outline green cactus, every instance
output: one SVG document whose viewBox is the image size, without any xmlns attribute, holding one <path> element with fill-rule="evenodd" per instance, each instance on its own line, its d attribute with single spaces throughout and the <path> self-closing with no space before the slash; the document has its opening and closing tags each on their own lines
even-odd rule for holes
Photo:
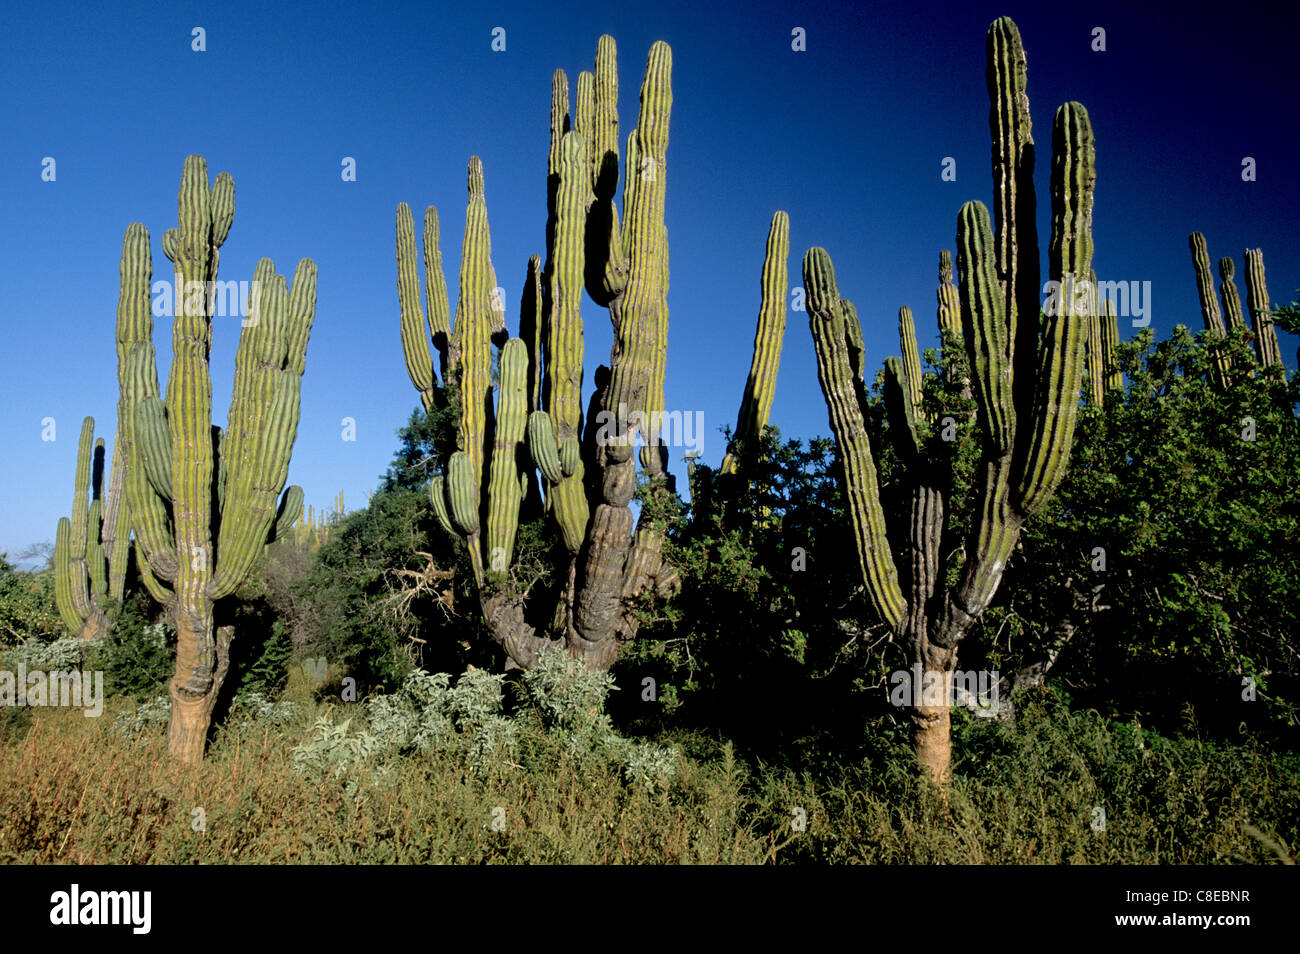
<svg viewBox="0 0 1300 954">
<path fill-rule="evenodd" d="M 105 448 L 103 439 L 94 439 L 94 418 L 85 417 L 80 435 L 71 519 L 61 517 L 54 560 L 56 599 L 60 615 L 67 629 L 85 639 L 91 639 L 108 632 L 115 614 L 114 605 L 123 599 L 126 564 L 129 558 L 129 529 L 122 499 L 123 465 L 121 439 L 116 440 L 112 473 L 106 499 L 103 485 Z"/>
<path fill-rule="evenodd" d="M 1246 327 L 1241 300 L 1235 282 L 1235 268 L 1233 260 L 1229 257 L 1224 257 L 1219 260 L 1219 273 L 1221 281 L 1219 286 L 1219 290 L 1223 303 L 1227 329 L 1231 330 L 1241 327 Z"/>
<path fill-rule="evenodd" d="M 1265 368 L 1275 365 L 1281 365 L 1280 346 L 1272 317 L 1266 284 L 1262 249 L 1247 249 L 1244 253 L 1246 268 L 1247 300 L 1254 332 L 1257 357 L 1260 365 Z"/>
<path fill-rule="evenodd" d="M 1189 237 L 1189 247 L 1191 251 L 1204 325 L 1212 342 L 1223 339 L 1227 333 L 1215 290 L 1205 236 L 1199 232 L 1192 232 Z M 1227 382 L 1227 376 L 1232 363 L 1228 353 L 1220 349 L 1214 354 L 1218 381 L 1221 385 Z"/>
<path fill-rule="evenodd" d="M 212 711 L 229 668 L 233 626 L 225 625 L 223 603 L 251 574 L 268 541 L 290 529 L 301 507 L 301 490 L 283 490 L 300 413 L 300 386 L 316 299 L 316 267 L 309 258 L 298 262 L 291 291 L 270 260 L 262 259 L 255 270 L 251 312 L 240 335 L 228 427 L 223 432 L 211 424 L 212 400 L 208 360 L 212 328 L 209 289 L 217 274 L 220 250 L 234 219 L 234 181 L 224 172 L 210 186 L 205 159 L 194 154 L 186 158 L 178 198 L 178 228 L 163 233 L 163 248 L 173 264 L 177 282 L 171 368 L 165 400 L 160 400 L 154 352 L 151 301 L 152 263 L 148 230 L 136 222 L 124 235 L 117 331 L 126 493 L 134 523 L 144 584 L 174 619 L 178 635 L 175 671 L 168 688 L 172 704 L 168 743 L 171 756 L 187 764 L 201 760 Z"/>
<path fill-rule="evenodd" d="M 761 304 L 755 336 L 752 362 L 737 421 L 735 437 L 743 441 L 755 441 L 767 426 L 774 397 L 786 321 L 786 297 L 788 286 L 787 264 L 789 253 L 789 217 L 784 211 L 776 211 L 771 221 L 760 281 Z M 720 474 L 734 474 L 740 467 L 740 456 L 729 449 L 720 468 Z"/>
<path fill-rule="evenodd" d="M 961 317 L 959 296 L 957 286 L 952 282 L 953 268 L 950 250 L 944 248 L 940 254 L 937 320 L 942 334 L 946 332 L 956 336 L 961 336 Z"/>
<path fill-rule="evenodd" d="M 607 669 L 639 626 L 635 605 L 644 594 L 669 595 L 678 585 L 675 571 L 663 561 L 662 510 L 676 497 L 659 428 L 666 366 L 668 261 L 664 212 L 672 56 L 665 42 L 651 46 L 642 83 L 637 128 L 626 138 L 621 214 L 616 204 L 619 168 L 616 49 L 612 37 L 599 38 L 594 70 L 578 75 L 576 112 L 570 113 L 570 82 L 562 69 L 552 75 L 545 259 L 530 257 L 522 296 L 519 339 L 504 339 L 504 319 L 490 313 L 485 291 L 493 287 L 481 162 L 471 159 L 469 208 L 461 264 L 460 295 L 446 361 L 434 376 L 430 336 L 421 307 L 410 207 L 398 206 L 396 242 L 403 345 L 409 376 L 428 409 L 455 383 L 461 404 L 457 449 L 441 448 L 441 469 L 428 488 L 438 523 L 468 546 L 484 620 L 512 665 L 528 668 L 548 646 L 563 645 L 591 669 Z M 563 553 L 547 592 L 521 593 L 513 574 L 518 525 L 530 517 L 529 503 L 538 474 L 548 521 L 553 519 Z M 764 373 L 746 398 L 756 420 L 765 419 L 776 368 L 777 306 L 784 314 L 784 254 L 772 243 L 789 242 L 775 218 L 764 279 L 765 354 L 754 362 Z M 610 365 L 595 369 L 595 393 L 583 414 L 584 336 L 581 308 L 583 293 L 609 312 L 616 336 Z M 442 287 L 440 256 L 427 244 L 437 236 L 425 229 L 426 289 Z M 500 385 L 494 407 L 489 374 L 492 344 L 500 346 Z M 639 522 L 628 505 L 638 488 L 637 461 L 645 478 Z"/>
<path fill-rule="evenodd" d="M 1037 252 L 1032 223 L 1032 179 L 1023 173 L 1033 162 L 1024 79 L 1025 57 L 1015 25 L 1005 17 L 990 26 L 988 48 L 997 231 L 984 204 L 968 201 L 958 214 L 957 235 L 961 322 L 976 404 L 982 459 L 977 469 L 975 514 L 957 582 L 942 591 L 947 555 L 961 550 L 943 540 L 952 484 L 939 472 L 946 454 L 941 437 L 919 434 L 906 359 L 887 359 L 884 394 L 894 442 L 912 491 L 908 536 L 891 548 L 865 416 L 866 393 L 859 365 L 862 336 L 853 310 L 841 299 L 831 259 L 823 248 L 811 248 L 804 257 L 803 274 L 820 380 L 843 469 L 843 482 L 866 591 L 879 617 L 892 628 L 916 664 L 947 676 L 955 667 L 958 644 L 991 601 L 1028 517 L 1043 507 L 1063 477 L 1073 437 L 1092 302 L 1090 278 L 1094 156 L 1091 126 L 1083 106 L 1069 102 L 1058 110 L 1053 127 L 1052 220 L 1049 266 L 1055 289 L 1039 342 Z M 951 757 L 948 707 L 919 704 L 911 708 L 917 756 L 937 783 L 947 781 Z"/>
<path fill-rule="evenodd" d="M 899 337 L 906 390 L 912 412 L 918 415 L 922 413 L 922 398 L 923 394 L 921 365 L 915 324 L 911 309 L 903 305 L 899 312 Z"/>
</svg>

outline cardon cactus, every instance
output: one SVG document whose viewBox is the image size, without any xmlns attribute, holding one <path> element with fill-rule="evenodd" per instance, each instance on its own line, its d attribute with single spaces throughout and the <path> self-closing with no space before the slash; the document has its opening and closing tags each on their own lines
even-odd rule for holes
<svg viewBox="0 0 1300 954">
<path fill-rule="evenodd" d="M 1115 348 L 1118 343 L 1118 318 L 1115 303 L 1109 299 L 1095 301 L 1096 311 L 1089 318 L 1085 364 L 1088 383 L 1088 398 L 1091 403 L 1101 405 L 1107 389 L 1122 387 L 1122 375 L 1115 362 Z M 1094 272 L 1090 280 L 1096 289 L 1096 277 Z"/>
<path fill-rule="evenodd" d="M 1204 325 L 1212 342 L 1217 341 L 1225 337 L 1227 331 L 1216 294 L 1205 236 L 1199 232 L 1192 232 L 1189 237 L 1189 248 L 1191 252 Z M 1218 380 L 1221 385 L 1227 381 L 1227 375 L 1232 363 L 1227 351 L 1217 350 L 1215 357 Z"/>
<path fill-rule="evenodd" d="M 94 419 L 86 416 L 80 434 L 71 518 L 59 518 L 54 558 L 56 604 L 66 628 L 85 639 L 92 639 L 106 632 L 111 623 L 112 611 L 105 608 L 106 597 L 116 603 L 122 601 L 129 550 L 129 517 L 122 496 L 124 461 L 120 437 L 116 440 L 107 498 L 103 486 L 105 449 L 103 439 L 94 439 Z"/>
<path fill-rule="evenodd" d="M 988 48 L 996 197 L 994 218 L 980 202 L 966 202 L 957 219 L 961 322 L 976 404 L 982 455 L 976 471 L 975 514 L 965 544 L 965 561 L 953 585 L 943 590 L 949 560 L 963 548 L 944 538 L 952 488 L 937 464 L 944 456 L 941 437 L 918 427 L 903 360 L 887 360 L 885 396 L 892 436 L 912 490 L 906 540 L 888 540 L 876 466 L 867 434 L 865 384 L 854 362 L 862 337 L 853 308 L 841 298 L 831 258 L 824 249 L 812 247 L 804 257 L 803 274 L 820 381 L 843 468 L 843 483 L 866 591 L 879 617 L 892 627 L 914 662 L 949 685 L 959 643 L 992 599 L 1028 517 L 1045 506 L 1064 475 L 1077 414 L 1090 303 L 1091 225 L 1094 179 L 1094 141 L 1086 110 L 1076 102 L 1059 108 L 1053 130 L 1050 278 L 1063 295 L 1049 299 L 1041 334 L 1037 258 L 1033 229 L 1032 142 L 1025 85 L 1025 57 L 1016 25 L 1004 17 L 990 26 Z M 937 783 L 947 780 L 951 757 L 948 705 L 914 697 L 911 712 L 917 756 Z"/>
<path fill-rule="evenodd" d="M 579 75 L 574 122 L 567 75 L 558 69 L 552 80 L 545 261 L 535 255 L 527 263 L 518 338 L 508 338 L 490 252 L 483 169 L 477 156 L 469 161 L 469 193 L 455 322 L 448 323 L 435 208 L 425 211 L 425 310 L 421 308 L 413 217 L 405 202 L 398 207 L 396 247 L 402 339 L 408 372 L 427 409 L 459 401 L 457 448 L 442 448 L 441 472 L 430 482 L 430 502 L 443 529 L 465 540 L 485 622 L 511 665 L 528 669 L 549 647 L 561 645 L 593 671 L 607 669 L 638 629 L 637 605 L 645 594 L 669 595 L 678 587 L 676 572 L 663 561 L 663 511 L 676 500 L 661 434 L 667 334 L 668 249 L 664 215 L 672 56 L 665 42 L 651 46 L 642 83 L 638 125 L 627 138 L 621 215 L 615 203 L 619 165 L 616 51 L 612 37 L 599 38 L 594 72 Z M 543 507 L 559 533 L 563 555 L 547 583 L 526 594 L 513 574 L 519 522 Z M 609 313 L 615 337 L 610 366 L 597 368 L 596 391 L 583 414 L 584 345 L 581 305 L 584 293 Z M 635 520 L 629 505 L 637 488 L 637 460 L 645 479 L 640 517 Z M 492 344 L 499 346 L 499 387 L 493 404 Z M 761 416 L 769 381 L 754 390 L 755 419 Z M 775 373 L 775 354 L 769 351 L 761 378 Z M 434 373 L 433 351 L 438 351 L 441 383 Z"/>
<path fill-rule="evenodd" d="M 1246 269 L 1247 300 L 1255 337 L 1256 354 L 1260 365 L 1265 368 L 1282 363 L 1275 324 L 1272 318 L 1265 277 L 1262 249 L 1247 249 L 1244 254 Z"/>
<path fill-rule="evenodd" d="M 173 359 L 165 400 L 160 398 L 154 351 L 151 300 L 152 260 L 148 230 L 138 222 L 128 227 L 124 238 L 116 334 L 127 495 L 132 515 L 143 582 L 174 619 L 178 636 L 175 669 L 169 688 L 171 705 L 168 741 L 170 755 L 186 763 L 201 759 L 214 705 L 229 668 L 233 627 L 225 623 L 223 603 L 249 576 L 268 542 L 289 530 L 301 507 L 301 489 L 291 488 L 282 495 L 299 419 L 301 378 L 315 309 L 317 268 L 309 258 L 298 262 L 291 291 L 268 258 L 260 260 L 254 273 L 250 314 L 245 318 L 236 356 L 233 398 L 226 430 L 211 425 L 212 400 L 208 361 L 219 254 L 234 219 L 234 181 L 224 172 L 210 186 L 205 159 L 193 154 L 185 160 L 178 200 L 179 228 L 165 231 L 161 243 L 175 270 L 175 298 L 172 343 Z"/>
<path fill-rule="evenodd" d="M 756 440 L 767 426 L 774 397 L 786 322 L 787 267 L 789 252 L 789 217 L 784 211 L 778 211 L 772 217 L 760 281 L 761 305 L 755 335 L 752 362 L 737 420 L 735 436 L 742 444 Z M 735 473 L 740 467 L 740 454 L 729 450 L 720 468 L 720 473 Z"/>
</svg>

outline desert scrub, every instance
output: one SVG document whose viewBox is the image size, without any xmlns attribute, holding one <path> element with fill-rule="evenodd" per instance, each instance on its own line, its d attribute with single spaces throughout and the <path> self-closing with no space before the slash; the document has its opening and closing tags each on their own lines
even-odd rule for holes
<svg viewBox="0 0 1300 954">
<path fill-rule="evenodd" d="M 384 768 L 392 760 L 415 754 L 464 764 L 479 778 L 522 767 L 521 757 L 558 768 L 557 746 L 564 760 L 581 771 L 615 764 L 625 780 L 650 792 L 663 787 L 676 771 L 678 751 L 624 739 L 615 732 L 603 706 L 615 683 L 607 673 L 588 673 L 580 662 L 561 650 L 543 655 L 522 677 L 523 699 L 512 715 L 504 714 L 506 676 L 471 668 L 452 683 L 449 673 L 431 674 L 416 670 L 406 676 L 399 692 L 371 698 L 367 703 L 367 726 L 353 731 L 351 719 L 336 725 L 328 712 L 315 723 L 309 740 L 293 749 L 293 766 L 308 776 L 356 777 L 353 772 L 364 773 L 374 783 L 392 776 Z"/>
</svg>

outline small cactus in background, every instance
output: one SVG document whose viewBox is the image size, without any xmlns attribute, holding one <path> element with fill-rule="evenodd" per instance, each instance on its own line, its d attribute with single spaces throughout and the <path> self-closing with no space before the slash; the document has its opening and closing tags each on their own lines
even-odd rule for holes
<svg viewBox="0 0 1300 954">
<path fill-rule="evenodd" d="M 955 585 L 943 590 L 947 559 L 961 548 L 943 540 L 950 485 L 936 464 L 945 452 L 919 428 L 905 360 L 887 359 L 884 392 L 892 438 L 912 489 L 909 533 L 891 547 L 866 422 L 861 329 L 853 305 L 841 299 L 833 265 L 825 249 L 811 248 L 804 257 L 803 274 L 820 380 L 843 469 L 843 482 L 865 587 L 878 616 L 892 627 L 916 664 L 947 679 L 955 667 L 958 644 L 994 596 L 1027 518 L 1046 504 L 1064 475 L 1074 431 L 1092 305 L 1077 311 L 1073 289 L 1089 280 L 1092 251 L 1091 224 L 1095 175 L 1092 129 L 1085 108 L 1074 102 L 1058 109 L 1053 129 L 1050 277 L 1061 290 L 1063 305 L 1048 309 L 1040 342 L 1039 292 L 1032 170 L 1033 155 L 1025 81 L 1026 60 L 1016 24 L 1004 17 L 989 28 L 987 54 L 994 156 L 994 219 L 981 202 L 967 202 L 957 220 L 961 323 L 977 407 L 983 458 L 978 467 L 976 516 L 965 544 L 965 561 Z M 952 757 L 948 706 L 914 703 L 911 710 L 917 756 L 937 783 L 946 782 Z M 946 296 L 940 284 L 941 323 Z"/>
<path fill-rule="evenodd" d="M 301 375 L 315 310 L 316 268 L 310 259 L 299 261 L 291 291 L 268 258 L 260 260 L 254 274 L 253 312 L 244 323 L 235 360 L 234 392 L 226 431 L 211 425 L 212 399 L 208 360 L 212 330 L 212 297 L 205 293 L 217 276 L 219 253 L 234 219 L 234 180 L 223 172 L 210 186 L 205 159 L 191 154 L 185 161 L 178 201 L 178 228 L 165 231 L 161 246 L 175 268 L 176 284 L 171 369 L 165 401 L 160 397 L 153 344 L 152 261 L 148 229 L 136 222 L 127 228 L 123 244 L 117 335 L 127 494 L 135 530 L 143 583 L 174 620 L 178 637 L 175 672 L 170 684 L 169 753 L 182 763 L 201 760 L 213 709 L 229 668 L 233 626 L 220 625 L 214 608 L 248 578 L 268 542 L 289 531 L 301 505 L 301 489 L 291 488 L 281 496 L 299 420 Z"/>
<path fill-rule="evenodd" d="M 94 419 L 85 417 L 80 435 L 71 519 L 60 518 L 57 529 L 54 559 L 56 604 L 67 630 L 88 640 L 106 633 L 111 623 L 111 614 L 104 605 L 108 599 L 119 604 L 123 598 L 130 532 L 126 506 L 122 500 L 123 454 L 120 439 L 116 440 L 107 498 L 103 486 L 105 449 L 103 439 L 94 439 Z"/>
</svg>

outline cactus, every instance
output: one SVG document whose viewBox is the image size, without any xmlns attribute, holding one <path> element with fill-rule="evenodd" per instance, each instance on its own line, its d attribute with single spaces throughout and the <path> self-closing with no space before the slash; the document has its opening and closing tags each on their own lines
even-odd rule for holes
<svg viewBox="0 0 1300 954">
<path fill-rule="evenodd" d="M 1260 365 L 1265 368 L 1282 363 L 1276 330 L 1272 317 L 1266 285 L 1262 249 L 1247 249 L 1244 254 L 1246 269 L 1247 300 L 1254 332 L 1257 357 Z"/>
<path fill-rule="evenodd" d="M 940 254 L 939 275 L 939 286 L 937 294 L 938 304 L 937 318 L 941 334 L 948 333 L 958 337 L 962 334 L 961 325 L 960 301 L 957 286 L 952 282 L 953 268 L 950 250 L 942 249 Z"/>
<path fill-rule="evenodd" d="M 87 640 L 106 633 L 111 626 L 113 614 L 112 604 L 123 600 L 126 565 L 129 558 L 129 526 L 121 497 L 124 468 L 120 436 L 115 442 L 113 467 L 106 500 L 103 485 L 105 448 L 103 440 L 94 438 L 94 419 L 88 416 L 84 419 L 80 435 L 71 519 L 61 517 L 56 535 L 56 549 L 54 561 L 56 600 L 60 615 L 67 629 Z"/>
<path fill-rule="evenodd" d="M 905 384 L 912 414 L 921 414 L 923 390 L 920 358 L 914 319 L 910 308 L 903 306 L 899 312 L 899 335 Z"/>
<path fill-rule="evenodd" d="M 217 276 L 219 253 L 234 219 L 234 180 L 224 172 L 210 186 L 205 159 L 193 154 L 185 160 L 178 200 L 178 228 L 165 231 L 161 246 L 175 267 L 176 287 L 172 363 L 165 400 L 160 400 L 154 351 L 151 300 L 152 261 L 148 229 L 135 222 L 124 235 L 117 331 L 126 492 L 134 523 L 144 584 L 174 619 L 178 636 L 175 669 L 170 685 L 169 754 L 188 764 L 201 760 L 214 705 L 229 668 L 233 627 L 226 624 L 223 603 L 250 576 L 267 543 L 290 529 L 301 503 L 300 491 L 283 491 L 299 418 L 301 377 L 315 308 L 317 268 L 309 258 L 298 262 L 291 290 L 268 258 L 260 260 L 255 270 L 251 314 L 244 322 L 235 359 L 234 391 L 226 431 L 211 425 L 212 398 L 208 361 L 212 330 L 212 296 L 205 293 Z"/>
<path fill-rule="evenodd" d="M 1233 260 L 1229 257 L 1224 257 L 1219 260 L 1219 273 L 1221 281 L 1219 287 L 1219 291 L 1222 296 L 1227 329 L 1230 331 L 1240 327 L 1247 327 L 1243 314 L 1241 300 L 1235 282 L 1235 269 Z"/>
<path fill-rule="evenodd" d="M 1115 348 L 1118 343 L 1118 319 L 1115 303 L 1108 298 L 1095 300 L 1096 309 L 1089 317 L 1085 364 L 1089 386 L 1088 397 L 1091 403 L 1101 406 L 1106 391 L 1112 388 L 1122 387 L 1122 375 L 1115 362 Z M 1093 290 L 1097 287 L 1095 271 L 1089 276 Z"/>
<path fill-rule="evenodd" d="M 1039 343 L 1037 251 L 1032 242 L 1033 181 L 1024 173 L 1032 154 L 1024 76 L 1025 58 L 1015 24 L 1005 17 L 989 27 L 988 78 L 993 107 L 990 123 L 994 140 L 995 230 L 985 205 L 968 201 L 958 214 L 957 233 L 961 321 L 976 403 L 982 458 L 977 470 L 978 498 L 958 581 L 943 592 L 946 555 L 958 549 L 943 542 L 951 483 L 940 475 L 944 443 L 917 428 L 905 360 L 887 359 L 884 392 L 894 442 L 912 492 L 907 539 L 890 548 L 875 462 L 866 430 L 865 388 L 859 367 L 862 336 L 852 305 L 841 299 L 831 258 L 823 248 L 811 248 L 804 257 L 803 274 L 820 380 L 843 469 L 843 483 L 866 591 L 877 615 L 893 629 L 917 664 L 948 679 L 956 663 L 957 646 L 994 596 L 1026 520 L 1047 503 L 1064 475 L 1076 418 L 1091 305 L 1076 309 L 1072 290 L 1088 281 L 1092 256 L 1091 219 L 1095 173 L 1092 130 L 1085 108 L 1069 102 L 1057 110 L 1053 130 L 1050 277 L 1065 293 L 1063 307 L 1049 305 Z M 918 699 L 911 710 L 917 756 L 937 783 L 946 782 L 951 758 L 948 706 L 922 705 Z"/>
<path fill-rule="evenodd" d="M 622 216 L 615 203 L 619 167 L 616 50 L 612 37 L 599 38 L 594 70 L 578 76 L 576 115 L 570 114 L 570 85 L 563 69 L 552 75 L 545 256 L 528 259 L 517 339 L 504 335 L 504 317 L 487 295 L 493 284 L 482 163 L 472 157 L 458 301 L 447 359 L 434 379 L 430 334 L 421 308 L 411 211 L 404 202 L 397 209 L 397 250 L 402 339 L 409 375 L 427 408 L 458 395 L 460 411 L 456 448 L 440 448 L 440 472 L 429 483 L 430 502 L 441 527 L 466 543 L 487 630 L 513 666 L 529 668 L 547 648 L 560 644 L 592 670 L 606 670 L 639 627 L 635 606 L 646 594 L 669 595 L 678 587 L 676 571 L 664 562 L 662 512 L 677 499 L 659 429 L 666 367 L 668 259 L 664 213 L 672 57 L 667 43 L 651 46 L 642 83 L 638 124 L 625 141 Z M 774 216 L 758 338 L 764 353 L 754 358 L 761 373 L 745 398 L 759 427 L 770 405 L 779 338 L 776 295 L 783 315 L 784 216 Z M 518 524 L 544 512 L 558 534 L 557 561 L 547 587 L 524 593 L 515 573 Z M 581 308 L 583 293 L 610 314 L 615 338 L 610 365 L 595 369 L 595 393 L 583 414 L 584 341 Z M 426 289 L 441 287 L 440 258 L 426 229 Z M 494 406 L 490 374 L 492 344 L 499 345 L 500 382 Z M 637 462 L 645 479 L 639 520 L 628 506 L 637 488 Z M 634 459 L 633 450 L 639 436 L 644 445 Z"/>
<path fill-rule="evenodd" d="M 1204 325 L 1211 342 L 1224 338 L 1227 332 L 1215 290 L 1205 236 L 1199 232 L 1192 232 L 1189 237 L 1189 248 L 1191 252 Z M 1215 351 L 1215 363 L 1217 370 L 1217 379 L 1220 384 L 1225 383 L 1232 364 L 1230 356 L 1226 351 L 1220 349 Z"/>
<path fill-rule="evenodd" d="M 761 304 L 755 336 L 752 361 L 734 435 L 742 443 L 755 441 L 767 426 L 774 397 L 786 320 L 787 266 L 789 251 L 789 217 L 784 211 L 778 211 L 772 217 L 760 281 Z M 740 455 L 729 450 L 720 468 L 720 473 L 734 474 L 740 467 Z"/>
</svg>

